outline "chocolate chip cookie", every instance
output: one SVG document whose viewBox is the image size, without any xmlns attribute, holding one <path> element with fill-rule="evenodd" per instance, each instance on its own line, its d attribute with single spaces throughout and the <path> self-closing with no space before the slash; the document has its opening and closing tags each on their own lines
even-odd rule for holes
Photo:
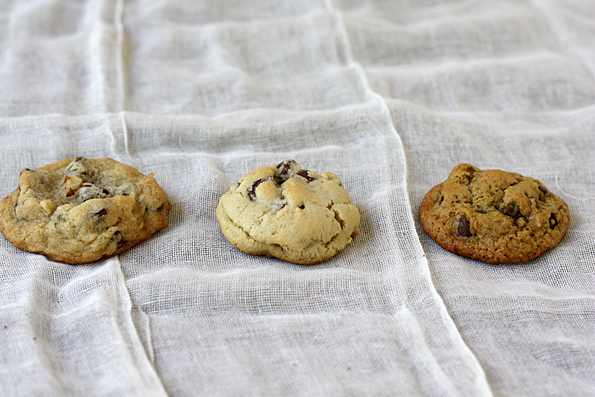
<svg viewBox="0 0 595 397">
<path fill-rule="evenodd" d="M 498 170 L 489 170 L 483 171 L 469 164 L 460 164 L 453 169 L 446 181 L 432 188 L 423 199 L 419 213 L 424 232 L 446 250 L 464 256 L 490 263 L 517 263 L 526 262 L 557 246 L 568 230 L 570 219 L 568 205 L 549 190 L 538 180 L 515 173 Z"/>
<path fill-rule="evenodd" d="M 164 192 L 157 183 L 152 174 L 145 176 L 132 167 L 108 158 L 92 159 L 79 157 L 62 160 L 35 170 L 25 169 L 19 175 L 19 187 L 0 202 L 0 231 L 14 245 L 22 250 L 45 255 L 50 259 L 71 264 L 83 264 L 116 255 L 147 239 L 150 235 L 168 225 L 167 216 L 171 206 Z"/>
<path fill-rule="evenodd" d="M 360 213 L 337 176 L 329 172 L 318 173 L 303 169 L 294 160 L 286 160 L 277 165 L 264 166 L 242 177 L 238 184 L 231 186 L 230 190 L 221 197 L 216 212 L 223 234 L 235 247 L 249 254 L 271 256 L 290 262 L 300 264 L 312 264 L 327 260 L 345 247 L 359 233 Z"/>
</svg>

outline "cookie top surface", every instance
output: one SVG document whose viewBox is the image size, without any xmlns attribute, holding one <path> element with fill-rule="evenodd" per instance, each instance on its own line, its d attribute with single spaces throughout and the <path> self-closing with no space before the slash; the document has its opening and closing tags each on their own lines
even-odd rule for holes
<svg viewBox="0 0 595 397">
<path fill-rule="evenodd" d="M 248 254 L 272 256 L 290 262 L 302 264 L 312 264 L 329 259 L 346 246 L 359 232 L 360 215 L 356 206 L 351 203 L 351 198 L 335 174 L 328 172 L 319 173 L 302 169 L 294 160 L 287 160 L 277 165 L 264 166 L 244 176 L 238 184 L 231 186 L 230 190 L 220 198 L 216 213 L 224 236 L 235 246 Z"/>
<path fill-rule="evenodd" d="M 25 169 L 20 174 L 18 188 L 0 202 L 0 230 L 11 243 L 22 250 L 43 254 L 54 260 L 71 264 L 85 263 L 112 256 L 131 248 L 168 224 L 167 215 L 171 207 L 166 195 L 156 182 L 152 174 L 145 176 L 132 167 L 108 158 L 92 159 L 78 157 L 62 160 L 35 170 Z"/>
<path fill-rule="evenodd" d="M 517 263 L 526 262 L 557 246 L 568 230 L 570 219 L 568 205 L 549 190 L 538 180 L 515 173 L 498 170 L 489 170 L 483 171 L 469 164 L 460 164 L 453 169 L 446 181 L 432 188 L 423 199 L 419 212 L 421 222 L 425 233 L 435 240 L 440 246 L 453 253 L 490 263 Z"/>
</svg>

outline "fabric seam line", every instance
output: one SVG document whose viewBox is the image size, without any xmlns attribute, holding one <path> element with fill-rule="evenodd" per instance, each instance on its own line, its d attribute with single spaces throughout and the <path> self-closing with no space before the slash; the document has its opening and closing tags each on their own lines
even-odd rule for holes
<svg viewBox="0 0 595 397">
<path fill-rule="evenodd" d="M 120 274 L 122 278 L 123 287 L 126 292 L 126 297 L 129 303 L 129 310 L 123 312 L 133 328 L 134 335 L 130 335 L 140 347 L 142 351 L 143 356 L 147 361 L 148 365 L 152 370 L 155 380 L 158 381 L 164 394 L 167 395 L 165 385 L 154 363 L 147 354 L 143 341 L 139 334 L 138 329 L 133 317 L 132 312 L 134 307 L 132 297 L 126 283 L 126 277 L 120 260 L 117 255 L 114 259 L 117 261 Z M 147 316 L 149 320 L 149 334 L 147 337 L 146 343 L 151 345 L 146 347 L 152 352 L 153 357 L 155 357 L 153 344 L 152 343 L 152 334 L 150 326 L 150 318 Z M 139 310 L 143 310 L 139 306 Z"/>
<path fill-rule="evenodd" d="M 352 54 L 347 32 L 341 13 L 332 7 L 331 0 L 325 0 L 325 4 L 331 13 L 335 15 L 339 29 L 343 39 L 343 44 L 345 48 L 347 60 L 359 72 L 362 83 L 369 94 L 379 102 L 382 109 L 387 116 L 393 131 L 400 143 L 402 148 L 405 149 L 402 139 L 395 126 L 392 117 L 389 107 L 381 96 L 370 88 L 365 72 L 361 64 L 355 61 Z M 492 396 L 494 395 L 490 385 L 487 379 L 487 375 L 478 358 L 465 341 L 456 324 L 448 311 L 447 306 L 438 292 L 432 280 L 431 273 L 429 269 L 427 256 L 425 257 L 425 275 L 432 294 L 436 300 L 444 317 L 449 319 L 451 326 L 458 338 L 459 343 L 465 347 L 467 353 L 473 360 L 482 374 L 485 381 L 485 385 L 488 393 Z M 408 212 L 412 226 L 415 223 L 413 219 L 412 206 L 408 196 L 409 206 Z M 417 243 L 421 251 L 424 252 L 417 231 L 415 234 Z M 407 166 L 405 166 L 405 173 L 404 180 L 407 184 L 408 173 L 407 175 Z M 406 157 L 404 159 L 406 163 Z"/>
</svg>

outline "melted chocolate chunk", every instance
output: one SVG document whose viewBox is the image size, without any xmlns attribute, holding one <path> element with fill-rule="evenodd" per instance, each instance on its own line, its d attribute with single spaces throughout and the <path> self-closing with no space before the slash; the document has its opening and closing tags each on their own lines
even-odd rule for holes
<svg viewBox="0 0 595 397">
<path fill-rule="evenodd" d="M 554 229 L 555 227 L 558 223 L 558 221 L 554 213 L 551 213 L 549 220 L 550 229 Z"/>
<path fill-rule="evenodd" d="M 122 236 L 120 231 L 117 231 L 112 235 L 111 240 L 117 244 L 117 249 L 121 248 L 125 243 L 125 242 L 126 241 L 122 240 Z"/>
<path fill-rule="evenodd" d="M 518 206 L 516 203 L 508 203 L 507 205 L 501 208 L 499 208 L 499 211 L 503 214 L 512 218 L 516 220 L 522 216 L 522 215 Z"/>
<path fill-rule="evenodd" d="M 255 200 L 256 198 L 256 193 L 255 191 L 258 186 L 259 185 L 264 182 L 271 180 L 273 180 L 269 177 L 265 178 L 256 180 L 252 185 L 248 191 L 248 196 L 251 201 Z"/>
<path fill-rule="evenodd" d="M 540 185 L 538 187 L 540 191 L 546 195 L 548 194 L 548 190 L 544 187 Z"/>
<path fill-rule="evenodd" d="M 84 157 L 78 157 L 70 163 L 67 167 L 65 171 L 65 175 L 77 176 L 85 181 L 90 175 L 90 171 L 87 166 Z"/>
<path fill-rule="evenodd" d="M 470 225 L 468 220 L 464 215 L 459 219 L 459 223 L 457 232 L 459 236 L 469 237 L 472 235 L 470 231 Z"/>
<path fill-rule="evenodd" d="M 281 194 L 280 197 L 272 203 L 271 208 L 271 209 L 273 212 L 277 212 L 281 210 L 285 207 L 286 207 L 286 203 L 283 202 L 284 198 L 283 194 L 282 196 Z"/>
<path fill-rule="evenodd" d="M 291 165 L 297 163 L 293 160 L 285 160 L 277 165 L 277 167 L 278 173 L 280 177 L 284 178 L 288 177 L 289 173 L 290 168 L 291 170 Z"/>
<path fill-rule="evenodd" d="M 108 211 L 105 207 L 97 212 L 92 214 L 92 217 L 102 217 L 106 215 L 107 215 Z"/>
<path fill-rule="evenodd" d="M 441 205 L 444 200 L 444 196 L 440 196 L 439 201 L 438 199 L 437 205 Z"/>
<path fill-rule="evenodd" d="M 315 180 L 317 178 L 310 177 L 307 170 L 301 170 L 297 172 L 297 176 L 298 175 L 305 178 L 307 181 L 309 183 Z"/>
<path fill-rule="evenodd" d="M 82 203 L 91 199 L 100 198 L 105 198 L 110 196 L 110 192 L 106 189 L 97 186 L 89 183 L 84 183 L 81 187 L 76 193 L 77 200 Z"/>
</svg>

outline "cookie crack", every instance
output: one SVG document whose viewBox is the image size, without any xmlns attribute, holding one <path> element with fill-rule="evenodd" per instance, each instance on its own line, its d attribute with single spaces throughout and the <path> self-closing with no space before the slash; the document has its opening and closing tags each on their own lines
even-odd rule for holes
<svg viewBox="0 0 595 397">
<path fill-rule="evenodd" d="M 332 236 L 330 240 L 325 243 L 325 247 L 328 251 L 329 250 L 329 246 L 339 237 L 344 230 L 345 228 L 345 221 L 341 218 L 339 212 L 334 208 L 334 204 L 331 200 L 331 203 L 327 208 L 332 211 L 333 211 L 334 215 L 334 219 L 338 222 L 340 226 L 340 230 L 335 234 Z"/>
<path fill-rule="evenodd" d="M 342 231 L 345 227 L 345 222 L 340 216 L 338 212 L 338 211 L 333 208 L 332 210 L 334 213 L 334 217 L 336 221 L 340 224 Z"/>
<path fill-rule="evenodd" d="M 252 236 L 250 235 L 249 231 L 247 231 L 240 225 L 233 220 L 225 210 L 224 209 L 224 213 L 227 218 L 231 222 L 233 226 L 242 231 L 246 236 L 249 239 L 260 244 L 270 245 L 256 239 Z"/>
</svg>

